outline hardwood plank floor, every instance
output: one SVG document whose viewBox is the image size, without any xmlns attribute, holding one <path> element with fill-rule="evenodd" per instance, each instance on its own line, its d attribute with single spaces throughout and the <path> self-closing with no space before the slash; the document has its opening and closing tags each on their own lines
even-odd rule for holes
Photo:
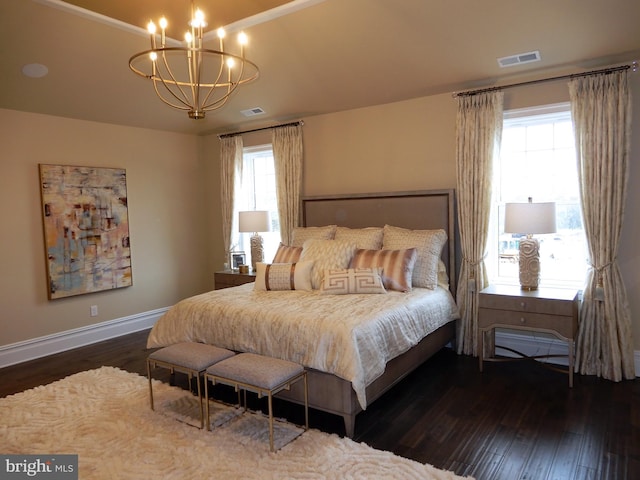
<svg viewBox="0 0 640 480">
<path fill-rule="evenodd" d="M 484 373 L 479 373 L 477 359 L 458 355 L 445 348 L 357 417 L 355 439 L 371 446 L 481 480 L 614 479 L 640 479 L 640 380 L 615 383 L 591 377 L 575 376 L 575 387 L 569 390 L 566 376 L 529 362 L 486 364 Z M 146 358 L 150 351 L 145 348 L 147 330 L 59 354 L 0 369 L 0 397 L 48 383 L 80 371 L 108 365 L 146 376 Z M 312 410 L 310 417 L 311 426 L 331 433 L 345 434 L 341 418 Z M 301 423 L 302 407 L 281 401 L 276 404 L 276 414 Z M 169 381 L 167 370 L 157 369 L 153 377 Z M 176 384 L 187 387 L 181 376 L 176 375 Z M 252 406 L 261 408 L 257 398 Z"/>
</svg>

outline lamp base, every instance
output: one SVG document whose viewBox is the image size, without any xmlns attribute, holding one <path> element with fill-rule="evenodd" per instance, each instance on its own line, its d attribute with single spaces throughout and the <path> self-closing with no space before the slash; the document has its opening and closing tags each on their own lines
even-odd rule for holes
<svg viewBox="0 0 640 480">
<path fill-rule="evenodd" d="M 522 290 L 537 290 L 540 282 L 540 269 L 539 242 L 537 239 L 528 237 L 520 240 L 519 249 L 519 278 Z"/>
<path fill-rule="evenodd" d="M 250 237 L 250 241 L 251 259 L 252 271 L 256 272 L 256 264 L 264 261 L 264 251 L 263 238 L 256 233 Z"/>
</svg>

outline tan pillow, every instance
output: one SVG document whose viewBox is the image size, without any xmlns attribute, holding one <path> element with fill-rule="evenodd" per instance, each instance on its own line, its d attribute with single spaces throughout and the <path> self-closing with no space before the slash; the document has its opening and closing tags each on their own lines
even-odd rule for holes
<svg viewBox="0 0 640 480">
<path fill-rule="evenodd" d="M 293 228 L 291 246 L 298 247 L 302 247 L 307 240 L 312 239 L 329 240 L 334 239 L 336 229 L 336 225 L 327 225 L 329 226 L 315 227 L 297 227 Z"/>
<path fill-rule="evenodd" d="M 362 249 L 370 249 L 377 250 L 382 248 L 383 230 L 381 227 L 369 227 L 357 229 L 353 229 L 345 227 L 338 226 L 335 233 L 335 240 L 341 240 L 348 241 L 356 244 L 357 248 Z"/>
<path fill-rule="evenodd" d="M 383 250 L 391 250 L 413 248 L 417 248 L 417 259 L 413 271 L 412 283 L 413 287 L 419 287 L 435 289 L 438 283 L 438 264 L 443 247 L 447 239 L 447 235 L 445 231 L 441 229 L 431 230 L 412 230 L 385 225 L 383 237 Z"/>
<path fill-rule="evenodd" d="M 361 268 L 351 269 L 334 269 L 325 271 L 321 290 L 320 294 L 335 294 L 339 295 L 346 294 L 375 294 L 386 293 L 381 276 L 382 268 Z"/>
<path fill-rule="evenodd" d="M 293 263 L 298 261 L 302 251 L 302 247 L 297 247 L 287 246 L 282 243 L 280 243 L 277 251 L 272 262 L 273 263 Z"/>
<path fill-rule="evenodd" d="M 355 252 L 350 264 L 350 268 L 372 268 L 379 267 L 383 268 L 382 277 L 384 287 L 388 290 L 394 290 L 404 292 L 412 291 L 412 276 L 414 267 L 417 257 L 417 250 L 414 248 L 401 250 L 370 250 L 360 249 Z"/>
<path fill-rule="evenodd" d="M 266 291 L 297 290 L 304 290 L 309 291 L 312 289 L 311 284 L 311 271 L 314 263 L 310 261 L 305 261 L 294 263 L 280 263 L 266 264 L 261 262 L 256 264 L 256 279 L 253 290 Z"/>
<path fill-rule="evenodd" d="M 356 249 L 355 244 L 349 242 L 334 240 L 319 240 L 313 239 L 305 241 L 302 253 L 300 257 L 300 261 L 314 261 L 311 277 L 312 289 L 320 289 L 322 284 L 322 280 L 325 270 L 348 268 L 350 262 Z"/>
</svg>

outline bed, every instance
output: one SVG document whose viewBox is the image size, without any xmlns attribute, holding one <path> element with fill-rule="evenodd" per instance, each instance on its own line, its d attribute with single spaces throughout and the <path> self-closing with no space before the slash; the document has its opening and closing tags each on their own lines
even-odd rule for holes
<svg viewBox="0 0 640 480">
<path fill-rule="evenodd" d="M 235 350 L 269 355 L 303 364 L 309 370 L 309 406 L 344 418 L 346 436 L 353 437 L 356 415 L 436 352 L 454 340 L 458 313 L 452 293 L 455 289 L 455 265 L 454 190 L 408 192 L 306 197 L 302 200 L 303 230 L 312 231 L 317 227 L 332 225 L 360 230 L 377 227 L 417 230 L 444 230 L 446 237 L 442 249 L 440 265 L 446 269 L 446 282 L 439 280 L 436 288 L 414 288 L 406 292 L 390 291 L 381 295 L 362 294 L 328 295 L 320 289 L 284 291 L 259 290 L 258 285 L 250 284 L 209 292 L 186 299 L 173 306 L 155 325 L 149 335 L 147 346 L 152 349 L 183 341 L 197 341 Z M 280 392 L 279 397 L 298 403 L 303 401 L 302 387 L 294 385 L 290 391 Z"/>
</svg>

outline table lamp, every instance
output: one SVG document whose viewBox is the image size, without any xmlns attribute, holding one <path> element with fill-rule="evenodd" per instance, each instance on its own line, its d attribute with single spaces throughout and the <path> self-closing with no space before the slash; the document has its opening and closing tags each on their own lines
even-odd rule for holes
<svg viewBox="0 0 640 480">
<path fill-rule="evenodd" d="M 519 244 L 519 279 L 522 290 L 536 290 L 540 282 L 540 270 L 539 241 L 532 236 L 536 234 L 556 233 L 556 207 L 554 202 L 533 203 L 530 196 L 527 203 L 505 203 L 505 233 L 525 234 L 527 238 L 521 238 Z"/>
<path fill-rule="evenodd" d="M 264 261 L 264 252 L 263 239 L 258 232 L 266 232 L 270 231 L 270 216 L 268 211 L 241 211 L 239 214 L 239 232 L 252 232 L 253 234 L 250 239 L 251 259 L 252 270 L 256 271 L 256 263 Z"/>
</svg>

